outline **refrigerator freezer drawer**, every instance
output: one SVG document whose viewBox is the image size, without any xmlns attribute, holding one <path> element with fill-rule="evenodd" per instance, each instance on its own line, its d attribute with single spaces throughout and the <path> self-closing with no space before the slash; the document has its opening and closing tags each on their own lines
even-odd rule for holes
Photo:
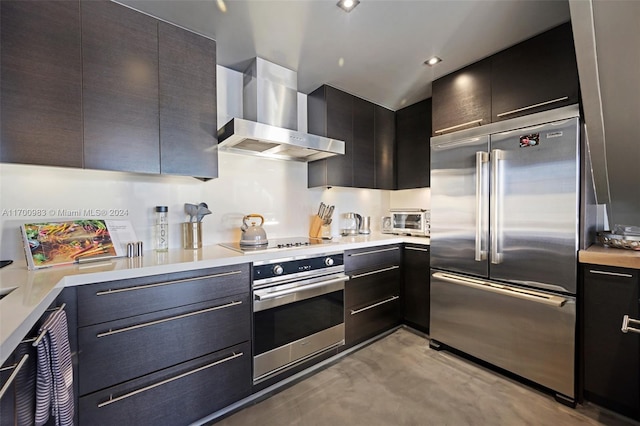
<svg viewBox="0 0 640 426">
<path fill-rule="evenodd" d="M 534 291 L 432 270 L 431 285 L 431 297 L 430 338 L 478 358 L 544 386 L 572 399 L 575 399 L 575 332 L 576 310 L 575 298 L 567 296 Z"/>
</svg>

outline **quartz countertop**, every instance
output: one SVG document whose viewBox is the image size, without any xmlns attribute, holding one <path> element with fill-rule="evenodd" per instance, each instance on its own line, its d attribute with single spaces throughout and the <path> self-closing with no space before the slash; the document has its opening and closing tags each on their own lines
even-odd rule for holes
<svg viewBox="0 0 640 426">
<path fill-rule="evenodd" d="M 27 334 L 49 306 L 65 287 L 115 280 L 129 279 L 139 277 L 216 267 L 298 255 L 310 255 L 390 244 L 407 243 L 429 245 L 431 239 L 423 237 L 414 237 L 385 234 L 374 234 L 366 236 L 339 237 L 326 244 L 273 251 L 241 253 L 216 245 L 206 246 L 197 250 L 172 249 L 166 252 L 145 251 L 143 256 L 130 258 L 119 258 L 106 261 L 79 265 L 57 266 L 29 272 L 25 262 L 17 262 L 0 270 L 0 294 L 6 294 L 0 301 L 0 364 L 4 363 L 14 349 Z"/>
<path fill-rule="evenodd" d="M 605 266 L 622 267 L 636 269 L 640 269 L 640 251 L 622 249 L 605 247 L 600 245 L 593 245 L 585 250 L 580 250 L 579 255 L 579 262 L 581 263 L 601 265 Z"/>
</svg>

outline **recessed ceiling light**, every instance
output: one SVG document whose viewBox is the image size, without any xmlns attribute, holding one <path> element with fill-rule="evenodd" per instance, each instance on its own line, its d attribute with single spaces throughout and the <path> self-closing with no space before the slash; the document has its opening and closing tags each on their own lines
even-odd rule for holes
<svg viewBox="0 0 640 426">
<path fill-rule="evenodd" d="M 337 6 L 338 6 L 344 10 L 344 11 L 349 12 L 355 8 L 360 2 L 360 0 L 342 0 L 338 1 Z"/>
<path fill-rule="evenodd" d="M 433 56 L 423 63 L 429 66 L 432 66 L 442 61 L 442 59 L 436 56 Z"/>
</svg>

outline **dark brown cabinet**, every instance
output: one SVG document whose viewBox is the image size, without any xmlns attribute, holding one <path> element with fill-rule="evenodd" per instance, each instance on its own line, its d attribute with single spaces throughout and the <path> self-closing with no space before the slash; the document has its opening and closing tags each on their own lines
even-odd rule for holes
<svg viewBox="0 0 640 426">
<path fill-rule="evenodd" d="M 152 173 L 160 173 L 159 123 L 158 100 L 158 49 L 157 20 L 146 15 L 135 12 L 121 5 L 106 1 L 91 1 L 82 3 L 83 106 L 84 122 L 84 148 L 85 164 L 86 168 Z"/>
<path fill-rule="evenodd" d="M 1 130 L 0 161 L 4 162 L 73 167 L 83 167 L 81 88 L 82 69 L 80 27 L 80 4 L 76 1 L 1 1 L 0 5 L 1 81 L 0 92 Z"/>
<path fill-rule="evenodd" d="M 329 86 L 323 85 L 307 96 L 308 129 L 310 133 L 345 141 L 345 155 L 340 155 L 308 163 L 308 187 L 335 186 L 365 188 L 394 189 L 394 131 L 393 112 L 367 101 Z"/>
<path fill-rule="evenodd" d="M 375 104 L 354 96 L 352 100 L 353 111 L 353 187 L 360 188 L 374 188 L 375 182 Z"/>
<path fill-rule="evenodd" d="M 163 22 L 158 22 L 159 56 L 160 136 L 160 168 L 162 174 L 187 175 L 200 178 L 214 178 L 218 176 L 217 140 L 216 99 L 216 42 L 212 40 Z"/>
<path fill-rule="evenodd" d="M 345 252 L 345 272 L 350 276 L 350 280 L 345 284 L 345 348 L 355 345 L 375 336 L 400 324 L 401 315 L 400 294 L 400 272 L 401 250 L 399 245 L 372 247 L 364 249 L 350 250 Z"/>
<path fill-rule="evenodd" d="M 249 395 L 251 391 L 251 339 L 250 270 L 249 263 L 208 269 L 86 285 L 77 287 L 78 315 L 79 424 L 115 424 L 119 423 L 160 424 L 191 423 Z"/>
<path fill-rule="evenodd" d="M 625 314 L 634 319 L 640 319 L 640 283 L 638 270 L 591 265 L 583 265 L 583 320 L 584 397 L 592 402 L 636 419 L 640 419 L 640 334 L 631 330 L 626 333 L 621 331 Z M 640 326 L 629 324 L 629 326 L 639 331 Z"/>
<path fill-rule="evenodd" d="M 353 97 L 347 93 L 341 91 L 330 86 L 323 85 L 308 95 L 307 100 L 308 124 L 308 131 L 313 134 L 334 138 L 345 142 L 345 154 L 332 157 L 325 159 L 308 163 L 308 187 L 329 186 L 340 186 L 349 187 L 353 186 L 353 118 L 352 114 L 353 108 Z"/>
<path fill-rule="evenodd" d="M 396 156 L 395 152 L 396 148 L 395 125 L 395 112 L 375 104 L 375 180 L 373 188 L 391 190 L 396 189 L 396 180 L 395 176 L 396 168 Z"/>
<path fill-rule="evenodd" d="M 396 134 L 397 156 L 397 189 L 410 189 L 430 186 L 430 147 L 431 127 L 432 99 L 430 98 L 396 111 Z"/>
<path fill-rule="evenodd" d="M 579 82 L 571 24 L 566 23 L 507 49 L 491 57 L 492 71 L 491 84 L 492 122 L 518 117 L 579 102 Z"/>
<path fill-rule="evenodd" d="M 432 88 L 432 132 L 434 136 L 487 124 L 491 122 L 491 87 L 492 83 L 491 70 L 491 58 L 487 58 L 433 81 Z"/>
<path fill-rule="evenodd" d="M 410 244 L 405 244 L 403 252 L 403 260 L 402 264 L 403 276 L 403 289 L 402 296 L 403 316 L 404 322 L 410 326 L 426 333 L 429 333 L 430 300 L 430 248 L 428 245 Z"/>
<path fill-rule="evenodd" d="M 4 1 L 0 3 L 1 19 L 1 130 L 0 161 L 5 162 L 62 166 L 134 172 L 186 175 L 206 179 L 217 177 L 216 66 L 216 42 L 113 2 L 104 0 L 77 1 Z"/>
</svg>

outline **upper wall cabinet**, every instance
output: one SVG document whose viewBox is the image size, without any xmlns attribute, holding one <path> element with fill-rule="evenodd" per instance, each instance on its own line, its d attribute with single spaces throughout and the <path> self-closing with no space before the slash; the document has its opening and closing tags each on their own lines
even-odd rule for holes
<svg viewBox="0 0 640 426">
<path fill-rule="evenodd" d="M 579 82 L 571 24 L 566 23 L 492 56 L 492 80 L 491 84 L 492 118 L 493 122 L 517 117 L 579 102 Z"/>
<path fill-rule="evenodd" d="M 396 135 L 395 112 L 379 105 L 375 105 L 375 176 L 374 189 L 380 189 L 391 190 L 396 188 Z"/>
<path fill-rule="evenodd" d="M 453 73 L 445 76 L 433 82 L 433 136 L 543 111 L 579 102 L 579 81 L 572 32 L 570 23 L 566 23 Z"/>
<path fill-rule="evenodd" d="M 433 108 L 432 125 L 432 135 L 436 136 L 447 133 L 487 124 L 491 122 L 491 65 L 490 58 L 468 66 L 434 81 L 432 85 L 432 104 Z"/>
<path fill-rule="evenodd" d="M 216 42 L 110 1 L 103 0 L 77 1 L 2 1 L 1 102 L 2 109 L 0 161 L 135 172 L 177 174 L 207 179 L 217 177 L 216 68 Z"/>
<path fill-rule="evenodd" d="M 333 186 L 387 189 L 393 189 L 394 185 L 394 112 L 380 106 L 329 86 L 323 85 L 307 96 L 308 128 L 310 133 L 345 141 L 345 154 L 308 163 L 308 187 Z"/>
<path fill-rule="evenodd" d="M 353 96 L 329 86 L 323 85 L 307 96 L 308 129 L 310 133 L 345 141 L 345 155 L 339 155 L 308 163 L 308 187 L 331 186 L 353 187 L 353 181 Z"/>
<path fill-rule="evenodd" d="M 0 100 L 1 123 L 0 146 L 0 161 L 4 162 L 77 167 L 83 166 L 81 91 L 81 79 L 82 75 L 80 25 L 80 4 L 76 1 L 1 1 L 0 6 L 0 64 L 1 95 Z"/>
<path fill-rule="evenodd" d="M 158 51 L 157 20 L 115 3 L 104 1 L 82 2 L 83 99 L 85 164 L 86 168 L 152 173 L 160 173 L 159 119 L 158 104 Z"/>
<path fill-rule="evenodd" d="M 397 172 L 397 189 L 408 189 L 426 187 L 430 186 L 430 147 L 432 99 L 430 98 L 396 111 Z"/>
<path fill-rule="evenodd" d="M 160 132 L 160 167 L 163 174 L 187 175 L 202 178 L 213 178 L 218 176 L 216 101 L 216 43 L 212 40 L 160 21 L 158 25 L 159 49 Z"/>
</svg>

